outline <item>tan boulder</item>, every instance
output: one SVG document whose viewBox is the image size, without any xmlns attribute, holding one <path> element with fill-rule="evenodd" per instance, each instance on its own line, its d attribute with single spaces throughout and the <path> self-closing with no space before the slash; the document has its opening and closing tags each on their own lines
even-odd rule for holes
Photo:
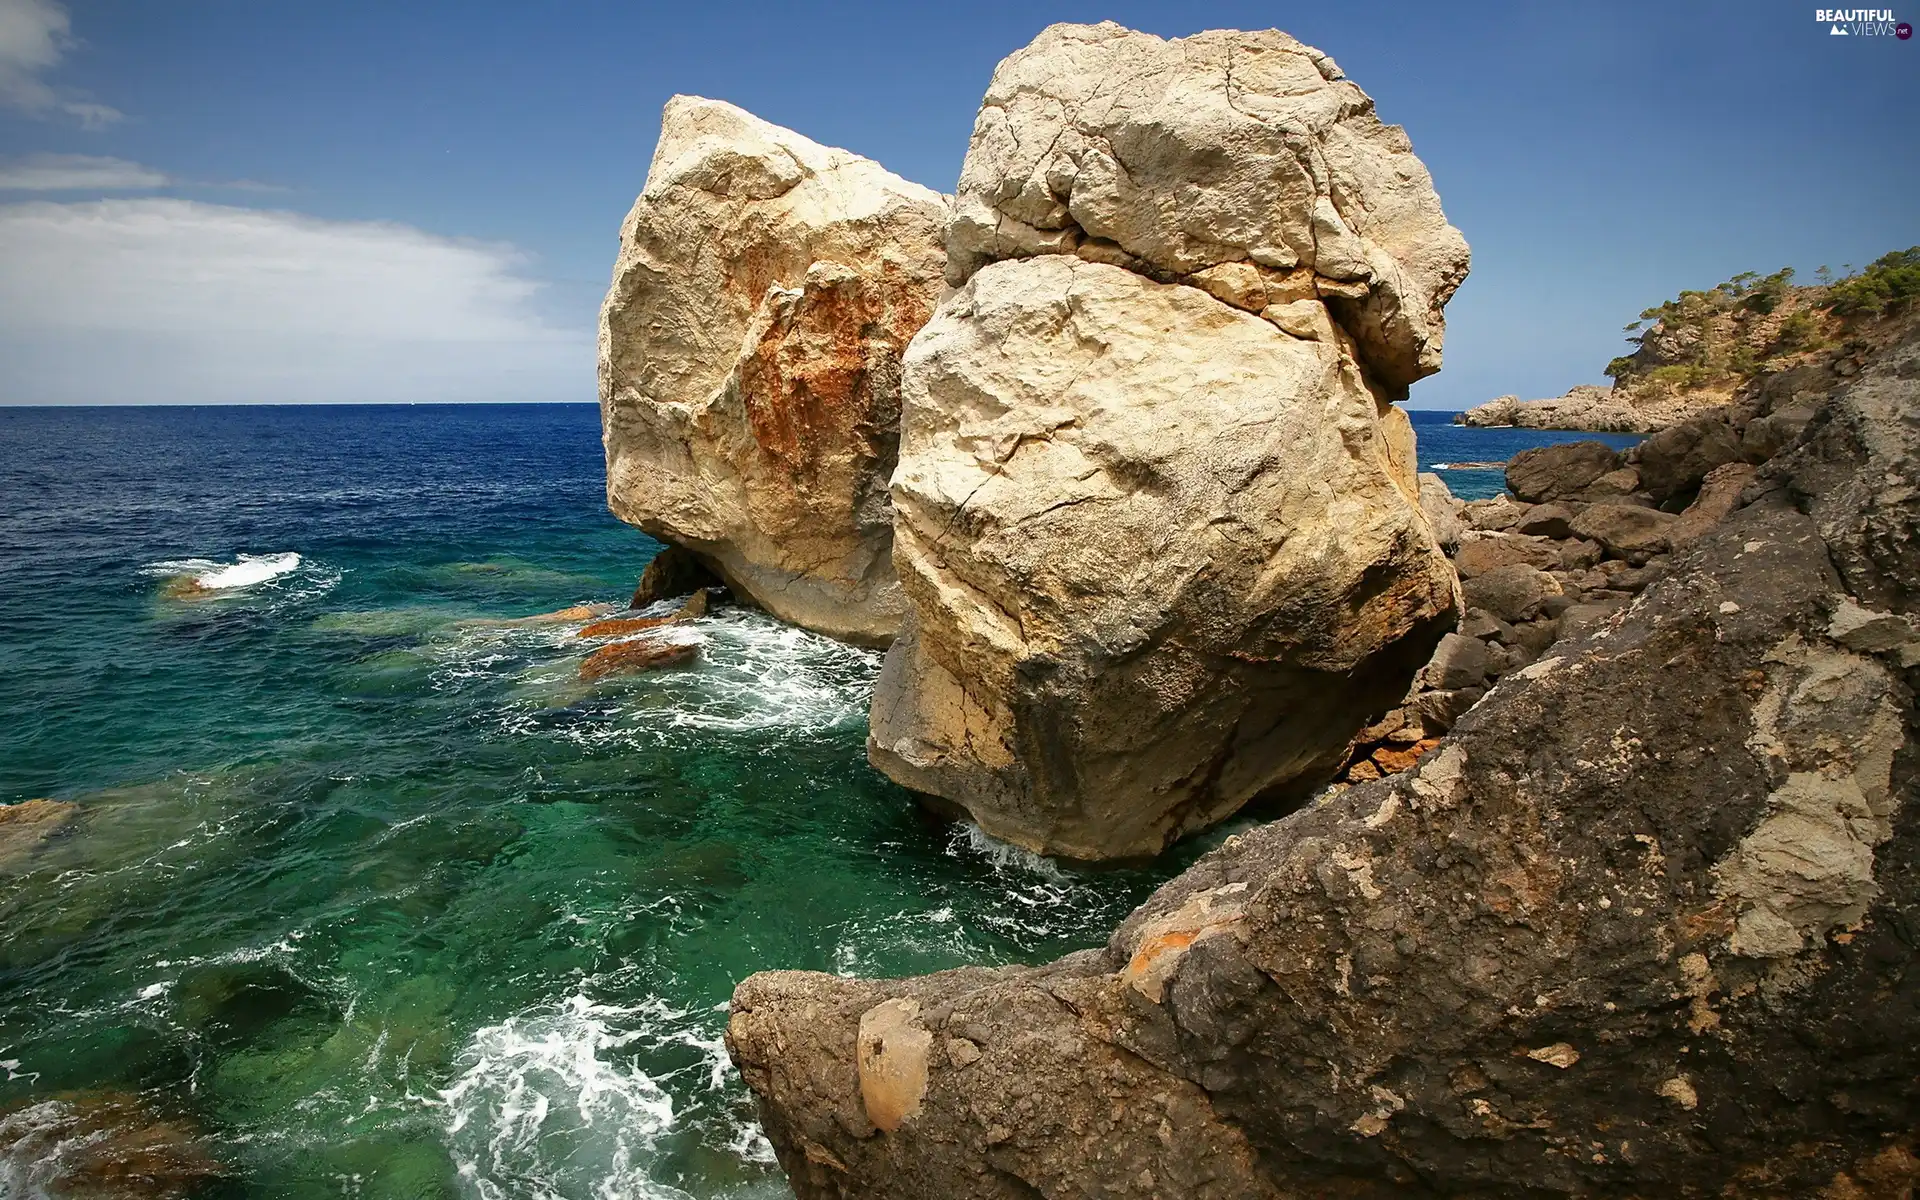
<svg viewBox="0 0 1920 1200">
<path fill-rule="evenodd" d="M 1547 570 L 1559 565 L 1559 549 L 1552 541 L 1525 535 L 1494 535 L 1480 537 L 1462 544 L 1453 559 L 1455 568 L 1463 579 L 1469 579 L 1502 567 L 1521 562 L 1540 570 Z"/>
<path fill-rule="evenodd" d="M 1563 590 L 1553 576 L 1524 562 L 1512 562 L 1492 568 L 1465 580 L 1463 587 L 1465 603 L 1469 608 L 1480 609 L 1504 621 L 1519 622 L 1528 620 L 1535 616 L 1549 599 L 1563 594 Z"/>
<path fill-rule="evenodd" d="M 1419 473 L 1418 478 L 1418 492 L 1422 509 L 1438 543 L 1450 552 L 1460 545 L 1465 531 L 1464 512 L 1465 504 L 1453 496 L 1443 479 L 1435 473 Z"/>
<path fill-rule="evenodd" d="M 1092 859 L 1148 854 L 1266 794 L 1303 791 L 1327 779 L 1368 717 L 1393 705 L 1455 617 L 1456 581 L 1421 510 L 1405 415 L 1368 387 L 1347 339 L 1302 340 L 1191 287 L 1156 283 L 1121 268 L 1055 255 L 985 266 L 944 303 L 907 353 L 900 467 L 894 477 L 895 559 L 913 611 L 876 687 L 869 758 L 901 784 L 964 805 L 990 834 L 1039 851 Z"/>
<path fill-rule="evenodd" d="M 782 619 L 846 640 L 884 645 L 898 628 L 903 603 L 890 564 L 891 518 L 886 491 L 897 438 L 900 353 L 933 309 L 941 285 L 943 197 L 852 153 L 822 146 L 719 101 L 680 96 L 669 101 L 645 187 L 623 225 L 621 250 L 600 322 L 600 385 L 610 508 L 621 518 L 693 554 L 739 592 Z"/>
<path fill-rule="evenodd" d="M 1066 252 L 1166 279 L 1188 280 L 1235 307 L 1264 313 L 1278 326 L 1305 337 L 1308 320 L 1330 314 L 1358 343 L 1360 358 L 1392 397 L 1440 367 L 1444 305 L 1467 273 L 1467 243 L 1446 221 L 1428 173 L 1399 127 L 1381 123 L 1369 98 L 1327 56 L 1279 31 L 1214 30 L 1171 41 L 1106 22 L 1096 25 L 1055 24 L 999 64 L 976 119 L 948 232 L 948 281 L 958 286 L 989 261 Z"/>
</svg>

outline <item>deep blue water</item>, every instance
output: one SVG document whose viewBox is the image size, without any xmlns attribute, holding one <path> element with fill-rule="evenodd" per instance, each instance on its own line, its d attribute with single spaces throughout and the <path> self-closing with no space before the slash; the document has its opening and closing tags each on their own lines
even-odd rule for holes
<svg viewBox="0 0 1920 1200">
<path fill-rule="evenodd" d="M 975 962 L 1039 961 L 1097 942 L 1149 889 L 1202 849 L 1189 845 L 1150 871 L 1073 872 L 931 822 L 864 761 L 865 705 L 878 658 L 733 609 L 695 623 L 706 649 L 696 669 L 581 684 L 579 621 L 515 623 L 569 605 L 622 602 L 656 545 L 606 514 L 597 411 L 593 406 L 0 409 L 0 804 L 44 796 L 78 805 L 74 822 L 27 854 L 0 853 L 0 1194 L 34 1195 L 44 1133 L 101 1096 L 119 1096 L 204 1137 L 233 1194 L 267 1197 L 740 1196 L 784 1193 L 719 1040 L 731 987 L 750 971 L 780 966 L 891 975 Z M 1461 430 L 1416 413 L 1425 462 L 1499 458 L 1554 435 Z M 1448 482 L 1468 496 L 1498 477 L 1454 472 Z M 185 578 L 247 585 L 181 593 Z"/>
<path fill-rule="evenodd" d="M 1436 465 L 1469 462 L 1503 462 L 1523 450 L 1568 441 L 1598 440 L 1619 449 L 1638 443 L 1640 435 L 1541 431 L 1507 428 L 1484 429 L 1452 425 L 1452 412 L 1413 411 L 1409 413 L 1417 435 L 1421 470 L 1434 470 Z M 1448 467 L 1437 471 L 1455 495 L 1463 499 L 1477 499 L 1499 494 L 1506 488 L 1501 470 L 1455 469 Z"/>
</svg>

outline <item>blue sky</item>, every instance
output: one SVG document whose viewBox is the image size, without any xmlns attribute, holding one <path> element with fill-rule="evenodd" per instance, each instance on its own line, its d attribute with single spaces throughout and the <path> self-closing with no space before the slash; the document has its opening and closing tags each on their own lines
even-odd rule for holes
<svg viewBox="0 0 1920 1200">
<path fill-rule="evenodd" d="M 995 63 L 1051 21 L 1110 19 L 1171 37 L 1210 27 L 1280 27 L 1331 54 L 1411 138 L 1474 252 L 1473 273 L 1450 309 L 1445 371 L 1415 387 L 1415 406 L 1457 408 L 1509 391 L 1536 397 L 1593 381 L 1641 307 L 1744 271 L 1857 263 L 1920 240 L 1920 39 L 1833 37 L 1809 4 L 1436 5 L 1251 3 L 673 4 L 558 2 L 260 3 L 256 0 L 0 0 L 0 402 L 592 399 L 594 319 L 624 214 L 644 178 L 663 101 L 676 91 L 718 97 L 943 191 L 953 188 L 977 103 Z"/>
</svg>

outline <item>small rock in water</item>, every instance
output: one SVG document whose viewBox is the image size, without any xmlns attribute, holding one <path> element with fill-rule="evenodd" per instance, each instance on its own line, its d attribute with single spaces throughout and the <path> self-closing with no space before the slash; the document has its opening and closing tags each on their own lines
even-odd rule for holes
<svg viewBox="0 0 1920 1200">
<path fill-rule="evenodd" d="M 617 618 L 595 622 L 582 628 L 577 636 L 584 638 L 619 636 L 686 621 L 707 614 L 709 601 L 707 589 L 703 588 L 694 592 L 679 610 L 665 616 L 642 618 Z"/>
<path fill-rule="evenodd" d="M 21 869 L 31 856 L 39 850 L 43 843 L 63 829 L 78 816 L 78 807 L 72 803 L 43 799 L 35 799 L 0 807 L 0 875 L 13 873 Z"/>
<path fill-rule="evenodd" d="M 67 1093 L 17 1106 L 0 1114 L 0 1179 L 23 1186 L 21 1196 L 55 1196 L 73 1200 L 174 1200 L 192 1195 L 210 1180 L 224 1174 L 221 1164 L 210 1155 L 199 1133 L 183 1120 L 158 1114 L 143 1098 L 126 1092 L 103 1090 Z"/>
<path fill-rule="evenodd" d="M 1620 467 L 1620 455 L 1612 448 L 1599 440 L 1556 444 L 1522 451 L 1506 464 L 1507 487 L 1521 500 L 1532 504 L 1547 503 L 1580 496 L 1589 486 Z"/>
<path fill-rule="evenodd" d="M 631 674 L 684 664 L 698 657 L 702 643 L 673 641 L 647 638 L 638 638 L 602 647 L 587 657 L 579 668 L 579 678 L 588 681 L 616 674 Z"/>
</svg>

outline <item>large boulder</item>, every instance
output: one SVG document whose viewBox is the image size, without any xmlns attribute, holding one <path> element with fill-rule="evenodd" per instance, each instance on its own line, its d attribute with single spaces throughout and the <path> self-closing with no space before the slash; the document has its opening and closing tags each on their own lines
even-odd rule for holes
<svg viewBox="0 0 1920 1200">
<path fill-rule="evenodd" d="M 1580 497 L 1594 484 L 1620 467 L 1620 455 L 1612 447 L 1595 440 L 1554 444 L 1522 451 L 1509 460 L 1505 473 L 1507 486 L 1520 500 L 1532 503 L 1546 503 Z"/>
<path fill-rule="evenodd" d="M 1505 677 L 1409 773 L 1356 786 L 1281 820 L 1237 835 L 1153 895 L 1100 949 L 1037 968 L 956 971 L 885 983 L 792 972 L 751 977 L 736 991 L 729 1043 L 799 1197 L 1205 1196 L 1526 1196 L 1907 1197 L 1920 1177 L 1913 1116 L 1920 1107 L 1920 975 L 1913 958 L 1920 898 L 1920 723 L 1903 641 L 1920 604 L 1920 336 L 1839 395 L 1788 457 L 1765 466 L 1751 498 L 1675 556 L 1670 573 L 1576 641 Z M 883 1130 L 859 1093 L 865 1067 L 852 1048 L 882 1005 L 898 1018 L 861 1051 L 923 1050 L 909 1114 Z"/>
<path fill-rule="evenodd" d="M 1339 764 L 1349 739 L 1373 714 L 1392 706 L 1455 617 L 1455 580 L 1421 511 L 1405 415 L 1368 388 L 1344 336 L 1327 326 L 1318 340 L 1289 335 L 1192 287 L 1162 284 L 1117 267 L 1053 255 L 985 266 L 945 302 L 908 351 L 900 465 L 894 480 L 895 558 L 913 613 L 886 661 L 873 706 L 870 759 L 900 783 L 964 806 L 989 833 L 1035 850 L 1089 859 L 1150 854 L 1263 795 L 1316 786 Z"/>
<path fill-rule="evenodd" d="M 1697 491 L 1708 474 L 1718 467 L 1740 461 L 1744 454 L 1742 438 L 1726 420 L 1714 413 L 1678 423 L 1651 435 L 1639 445 L 1636 465 L 1641 482 L 1657 503 Z"/>
<path fill-rule="evenodd" d="M 1210 31 L 1171 41 L 1107 23 L 1053 25 L 998 66 L 975 122 L 947 237 L 949 281 L 958 286 L 989 261 L 1051 253 L 1076 253 L 1169 280 L 1185 280 L 1286 326 L 1292 304 L 1322 299 L 1354 340 L 1371 377 L 1393 396 L 1440 367 L 1445 304 L 1468 272 L 1467 243 L 1446 221 L 1428 173 L 1399 127 L 1381 123 L 1370 100 L 1326 55 L 1278 31 Z"/>
<path fill-rule="evenodd" d="M 1549 600 L 1562 594 L 1562 586 L 1548 573 L 1521 561 L 1496 567 L 1466 580 L 1463 586 L 1464 601 L 1468 607 L 1482 610 L 1509 622 L 1526 621 L 1537 615 Z"/>
<path fill-rule="evenodd" d="M 1576 516 L 1570 526 L 1576 536 L 1598 543 L 1611 553 L 1624 558 L 1658 553 L 1667 549 L 1670 543 L 1669 531 L 1677 519 L 1674 515 L 1650 508 L 1621 504 L 1592 504 Z"/>
<path fill-rule="evenodd" d="M 600 384 L 610 506 L 617 516 L 695 555 L 741 594 L 783 619 L 843 639 L 884 645 L 899 626 L 903 602 L 890 564 L 891 516 L 886 490 L 897 443 L 900 356 L 931 312 L 941 286 L 944 198 L 850 152 L 821 146 L 718 101 L 682 96 L 669 100 L 646 185 L 622 227 L 620 252 L 600 326 Z"/>
</svg>

